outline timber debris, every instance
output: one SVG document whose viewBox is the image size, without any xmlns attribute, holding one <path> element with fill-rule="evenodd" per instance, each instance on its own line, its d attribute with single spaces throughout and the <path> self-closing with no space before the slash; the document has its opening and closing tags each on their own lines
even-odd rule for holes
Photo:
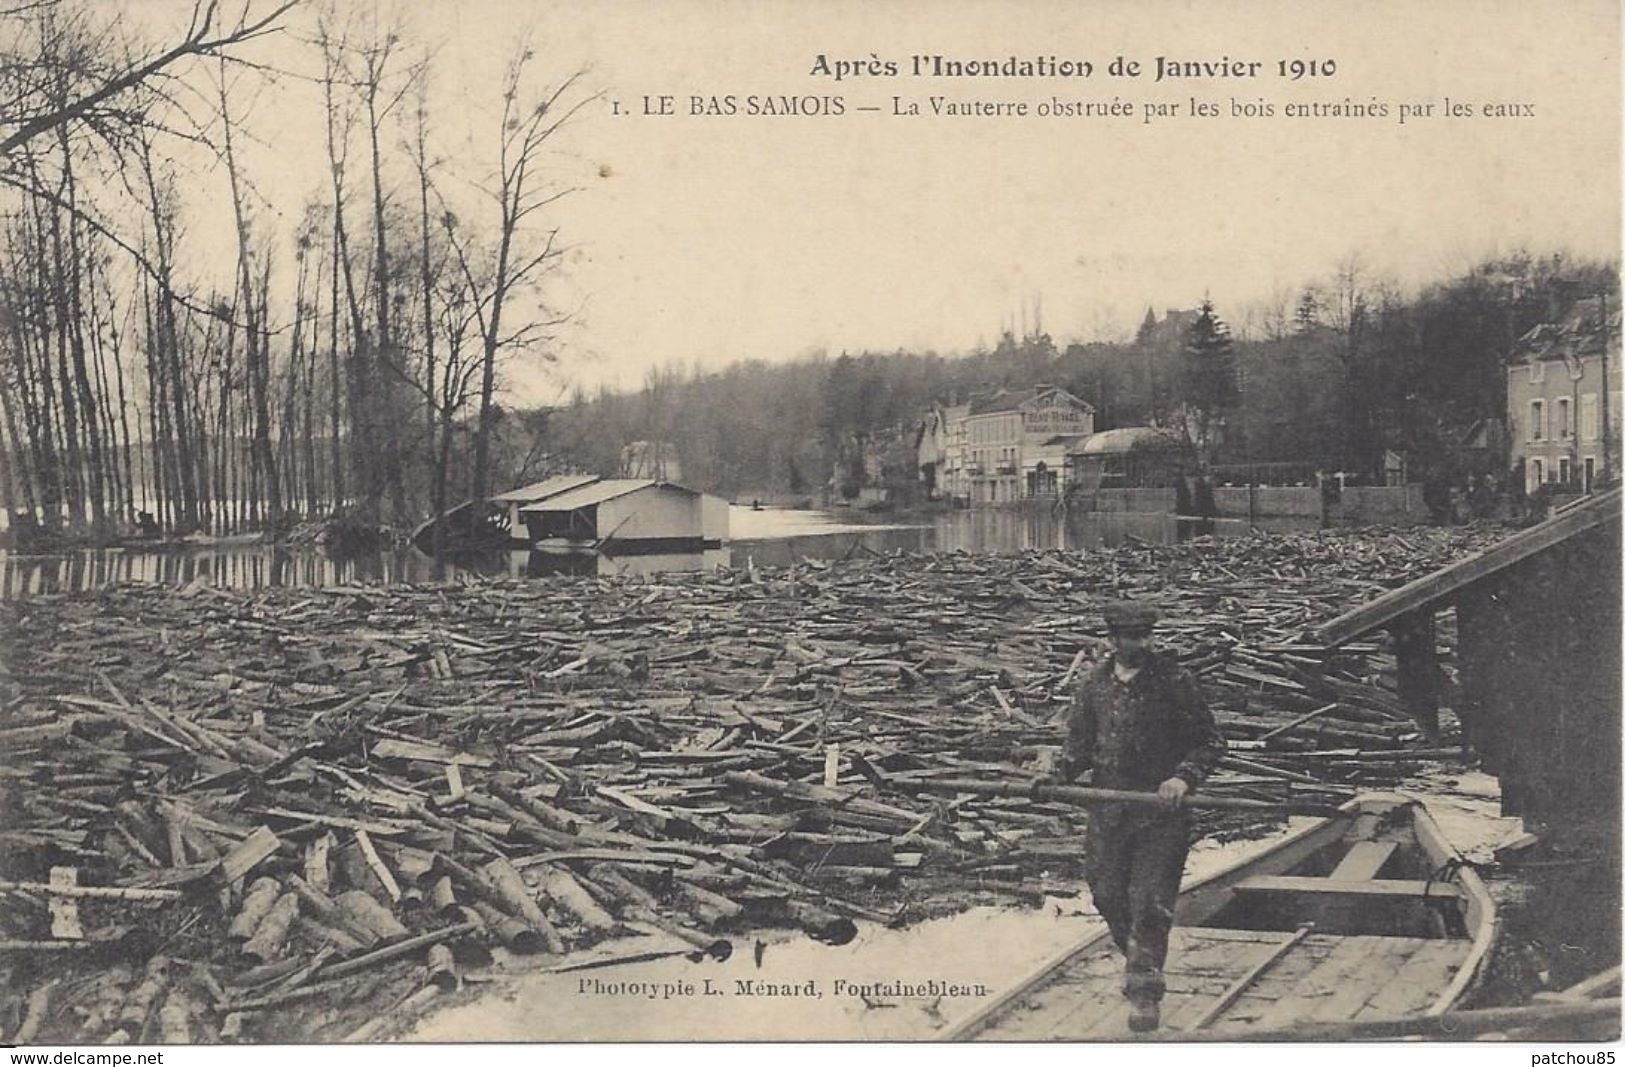
<svg viewBox="0 0 1625 1067">
<path fill-rule="evenodd" d="M 180 590 L 132 584 L 6 603 L 0 695 L 0 973 L 0 1032 L 60 1043 L 328 1039 L 377 1033 L 365 1005 L 420 1004 L 506 953 L 552 957 L 546 965 L 570 970 L 607 939 L 643 934 L 650 952 L 725 956 L 742 933 L 786 927 L 835 944 L 853 938 L 857 921 L 900 923 L 981 903 L 1036 904 L 1077 877 L 1084 811 L 1030 789 L 1057 743 L 1070 684 L 1106 650 L 1097 606 L 1120 595 L 1154 599 L 1165 613 L 1163 644 L 1198 675 L 1233 750 L 1205 793 L 1239 800 L 1331 804 L 1459 754 L 1420 734 L 1394 695 L 1394 657 L 1376 640 L 1328 652 L 1304 642 L 1309 627 L 1493 540 L 1490 530 L 1423 530 L 1212 540 L 1077 554 L 887 556 L 695 575 L 233 592 L 195 583 Z M 956 792 L 954 781 L 1013 785 L 999 792 Z"/>
</svg>

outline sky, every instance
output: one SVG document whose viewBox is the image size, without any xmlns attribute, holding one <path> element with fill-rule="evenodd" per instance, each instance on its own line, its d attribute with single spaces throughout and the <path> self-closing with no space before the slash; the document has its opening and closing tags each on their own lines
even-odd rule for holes
<svg viewBox="0 0 1625 1067">
<path fill-rule="evenodd" d="M 1602 0 L 1375 0 L 1363 3 L 1269 0 L 830 2 L 429 0 L 404 8 L 410 47 L 435 46 L 435 140 L 475 212 L 479 179 L 488 172 L 500 71 L 522 29 L 530 29 L 538 73 L 552 79 L 583 68 L 580 96 L 592 96 L 545 159 L 549 179 L 577 189 L 548 210 L 568 253 L 545 298 L 571 318 L 555 332 L 553 369 L 521 359 L 506 370 L 515 397 L 545 403 L 573 385 L 636 388 L 651 368 L 672 364 L 714 371 L 737 359 L 785 360 L 816 351 L 923 349 L 962 353 L 1038 320 L 1057 341 L 1129 337 L 1148 308 L 1191 307 L 1208 295 L 1238 325 L 1250 307 L 1325 276 L 1354 253 L 1372 274 L 1413 285 L 1461 271 L 1484 256 L 1519 248 L 1613 257 L 1620 247 L 1620 9 Z M 244 150 L 268 219 L 289 234 L 303 198 L 325 182 L 318 97 L 289 77 L 245 102 L 246 126 L 259 140 Z M 966 59 L 1053 57 L 1095 64 L 1090 77 L 911 77 L 910 56 L 935 54 Z M 750 96 L 840 97 L 841 115 L 690 115 L 691 99 L 731 95 L 744 112 Z M 294 70 L 316 70 L 307 37 L 316 8 L 291 14 L 286 35 L 254 46 L 252 57 Z M 220 174 L 199 173 L 196 247 L 229 246 Z M 1258 62 L 1255 77 L 1153 78 L 1158 59 Z M 1027 103 L 1027 117 L 934 116 L 931 99 Z M 1287 118 L 1287 104 L 1386 104 L 1388 117 Z M 898 63 L 899 75 L 835 77 L 814 71 L 819 57 Z M 1133 104 L 1131 117 L 1039 117 L 1045 102 L 1110 104 Z M 190 5 L 154 0 L 136 6 L 155 28 L 181 18 Z M 1280 78 L 1278 61 L 1332 61 L 1333 73 Z M 1141 77 L 1111 76 L 1115 56 L 1141 62 Z M 1178 114 L 1144 121 L 1146 104 L 1178 105 Z M 672 116 L 643 114 L 662 94 L 672 97 Z M 1271 117 L 1236 115 L 1236 105 L 1272 105 Z M 1519 117 L 1486 116 L 1486 104 L 1514 105 Z M 1191 116 L 1192 99 L 1217 108 L 1214 116 Z M 1446 116 L 1447 100 L 1473 115 Z"/>
</svg>

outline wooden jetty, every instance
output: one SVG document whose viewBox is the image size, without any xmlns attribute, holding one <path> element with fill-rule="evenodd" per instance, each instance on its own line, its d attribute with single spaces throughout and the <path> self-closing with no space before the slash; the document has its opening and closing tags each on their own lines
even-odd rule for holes
<svg viewBox="0 0 1625 1067">
<path fill-rule="evenodd" d="M 1618 488 L 1582 499 L 1540 523 L 1372 599 L 1313 628 L 1309 639 L 1329 649 L 1344 648 L 1382 628 L 1391 631 L 1397 660 L 1398 696 L 1419 723 L 1435 717 L 1446 687 L 1436 661 L 1439 613 L 1454 608 L 1459 690 L 1448 698 L 1472 745 L 1502 784 L 1502 814 L 1522 816 L 1530 827 L 1572 828 L 1590 821 L 1602 826 L 1601 838 L 1618 841 L 1621 770 L 1621 518 L 1625 492 Z"/>
<path fill-rule="evenodd" d="M 1458 1004 L 1477 979 L 1498 935 L 1495 907 L 1481 880 L 1450 847 L 1419 802 L 1397 794 L 1367 794 L 1348 803 L 1337 816 L 1316 820 L 1257 857 L 1192 883 L 1180 893 L 1167 966 L 1162 1032 L 1249 1040 L 1252 1033 L 1303 1025 L 1444 1014 Z M 1120 1040 L 1128 1038 L 1126 1002 L 1120 990 L 1124 960 L 1104 930 L 1065 951 L 945 1033 L 945 1040 Z"/>
</svg>

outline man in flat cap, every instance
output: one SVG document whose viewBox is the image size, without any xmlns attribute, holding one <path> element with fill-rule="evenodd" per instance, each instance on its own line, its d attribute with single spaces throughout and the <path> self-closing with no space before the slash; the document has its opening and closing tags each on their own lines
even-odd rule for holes
<svg viewBox="0 0 1625 1067">
<path fill-rule="evenodd" d="M 1157 793 L 1161 807 L 1113 802 L 1090 808 L 1085 843 L 1087 878 L 1096 906 L 1126 960 L 1123 990 L 1130 1004 L 1129 1026 L 1139 1032 L 1157 1028 L 1165 985 L 1162 973 L 1177 894 L 1189 845 L 1190 823 L 1182 801 L 1216 768 L 1226 746 L 1191 674 L 1152 645 L 1158 614 L 1154 606 L 1142 601 L 1113 601 L 1102 610 L 1113 652 L 1079 682 L 1070 705 L 1060 775 L 1068 781 L 1088 767 L 1095 787 Z"/>
</svg>

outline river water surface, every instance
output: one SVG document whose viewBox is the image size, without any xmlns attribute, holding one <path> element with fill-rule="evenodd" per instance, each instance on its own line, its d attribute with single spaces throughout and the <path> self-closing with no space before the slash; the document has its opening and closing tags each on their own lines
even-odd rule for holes
<svg viewBox="0 0 1625 1067">
<path fill-rule="evenodd" d="M 803 558 L 834 560 L 871 553 L 950 551 L 1009 553 L 1030 549 L 1086 550 L 1135 538 L 1160 544 L 1175 541 L 1181 532 L 1177 520 L 1162 514 L 1094 514 L 1065 518 L 1047 509 L 950 511 L 899 520 L 857 511 L 818 511 L 733 506 L 730 513 L 730 542 L 723 548 L 703 552 L 611 555 L 592 553 L 561 554 L 523 550 L 453 556 L 444 564 L 444 576 L 478 575 L 523 578 L 562 574 L 607 576 L 786 565 Z M 233 588 L 414 583 L 436 579 L 435 561 L 412 547 L 338 558 L 315 546 L 268 545 L 251 538 L 172 546 L 89 549 L 49 555 L 26 555 L 0 550 L 0 599 L 92 589 L 122 581 L 153 582 L 179 587 L 198 582 Z M 1246 533 L 1245 523 L 1220 519 L 1214 531 L 1222 536 Z M 1285 519 L 1282 529 L 1303 528 Z"/>
</svg>

